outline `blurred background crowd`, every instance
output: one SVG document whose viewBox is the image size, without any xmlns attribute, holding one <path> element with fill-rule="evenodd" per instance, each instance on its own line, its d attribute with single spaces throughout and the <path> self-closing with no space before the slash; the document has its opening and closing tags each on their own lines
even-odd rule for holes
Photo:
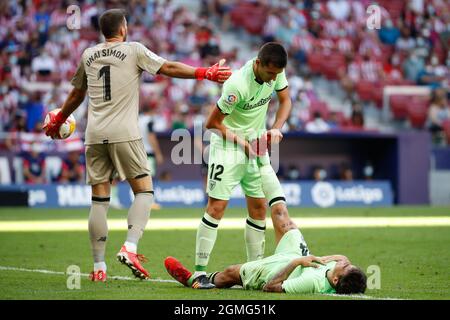
<svg viewBox="0 0 450 320">
<path fill-rule="evenodd" d="M 25 180 L 31 183 L 44 182 L 42 172 L 45 166 L 44 152 L 62 151 L 66 153 L 61 169 L 53 175 L 53 182 L 84 182 L 83 133 L 86 122 L 87 101 L 76 111 L 77 133 L 66 141 L 52 142 L 42 134 L 42 120 L 48 111 L 61 106 L 71 87 L 69 82 L 76 68 L 83 50 L 102 41 L 97 24 L 99 16 L 106 8 L 124 7 L 128 14 L 128 41 L 138 41 L 164 58 L 176 60 L 195 66 L 210 66 L 223 57 L 235 71 L 254 56 L 261 44 L 267 41 L 279 41 L 288 49 L 290 60 L 286 70 L 294 109 L 283 131 L 304 131 L 314 133 L 365 130 L 429 130 L 436 145 L 450 144 L 450 108 L 448 103 L 450 83 L 450 2 L 445 0 L 305 0 L 301 1 L 263 0 L 217 0 L 187 1 L 155 0 L 113 1 L 70 1 L 12 0 L 0 2 L 0 150 L 8 150 L 23 154 Z M 220 86 L 207 81 L 181 80 L 144 74 L 141 96 L 141 111 L 152 118 L 152 131 L 165 134 L 175 129 L 200 127 L 220 94 Z M 388 102 L 389 121 L 383 118 L 386 106 L 383 96 L 384 86 L 419 85 L 430 89 L 428 95 L 391 95 Z M 79 5 L 81 16 L 80 29 L 70 30 L 67 26 L 67 8 L 72 4 Z M 381 16 L 380 29 L 369 29 L 367 8 L 372 4 L 379 5 Z M 273 122 L 277 105 L 276 99 L 272 99 L 268 122 Z M 285 168 L 284 175 L 288 179 L 296 176 L 296 168 Z M 343 165 L 341 179 L 351 180 L 351 172 Z M 319 167 L 312 178 L 325 178 Z"/>
</svg>

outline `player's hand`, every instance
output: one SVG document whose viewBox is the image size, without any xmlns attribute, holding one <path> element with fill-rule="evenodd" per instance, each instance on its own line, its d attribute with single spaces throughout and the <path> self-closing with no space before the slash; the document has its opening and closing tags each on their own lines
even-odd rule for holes
<svg viewBox="0 0 450 320">
<path fill-rule="evenodd" d="M 269 143 L 279 144 L 281 141 L 283 137 L 283 135 L 279 129 L 271 129 L 264 134 L 267 140 L 269 145 L 271 144 Z"/>
<path fill-rule="evenodd" d="M 277 141 L 278 144 L 282 137 L 282 136 L 281 132 L 277 129 L 273 129 L 268 131 L 261 135 L 261 137 L 253 140 L 252 139 L 251 143 L 253 150 L 255 150 L 258 156 L 265 156 L 268 150 L 270 151 L 272 141 L 274 136 Z"/>
<path fill-rule="evenodd" d="M 56 115 L 52 113 L 49 113 L 48 116 L 50 117 L 50 121 L 42 127 L 46 135 L 51 137 L 53 139 L 59 137 L 59 130 L 62 124 L 66 121 L 67 117 L 66 117 L 61 113 L 63 112 L 58 112 Z"/>
<path fill-rule="evenodd" d="M 232 73 L 230 67 L 226 66 L 224 66 L 226 60 L 222 58 L 219 62 L 208 68 L 197 68 L 195 72 L 195 78 L 198 80 L 208 79 L 208 80 L 216 82 L 221 83 L 225 82 L 231 75 Z"/>
<path fill-rule="evenodd" d="M 257 154 L 251 143 L 247 142 L 246 141 L 244 148 L 244 149 L 246 156 L 250 159 L 256 158 L 257 156 Z M 253 140 L 256 141 L 256 140 L 257 139 Z"/>
<path fill-rule="evenodd" d="M 300 265 L 302 265 L 304 267 L 312 267 L 317 268 L 326 263 L 324 261 L 321 257 L 318 257 L 311 255 L 309 256 L 308 256 L 300 258 Z"/>
</svg>

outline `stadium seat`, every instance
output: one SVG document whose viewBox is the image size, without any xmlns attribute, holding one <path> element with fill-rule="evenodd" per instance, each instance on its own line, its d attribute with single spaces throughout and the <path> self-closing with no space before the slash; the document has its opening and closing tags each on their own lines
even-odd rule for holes
<svg viewBox="0 0 450 320">
<path fill-rule="evenodd" d="M 381 58 L 382 62 L 384 63 L 388 62 L 390 57 L 392 57 L 393 54 L 395 50 L 395 47 L 392 45 L 385 45 L 387 44 L 381 46 L 381 48 L 382 53 Z"/>
<path fill-rule="evenodd" d="M 366 101 L 370 101 L 373 99 L 373 95 L 372 90 L 373 92 L 374 85 L 372 82 L 364 80 L 360 80 L 356 85 L 356 90 L 361 100 Z"/>
<path fill-rule="evenodd" d="M 392 20 L 395 21 L 400 18 L 405 10 L 406 2 L 408 1 L 402 0 L 378 0 L 378 5 L 379 5 L 386 9 L 389 13 Z"/>
<path fill-rule="evenodd" d="M 381 109 L 383 104 L 383 90 L 386 83 L 379 81 L 380 82 L 373 83 L 373 87 L 371 96 L 371 100 L 374 101 L 375 104 L 378 109 Z"/>
<path fill-rule="evenodd" d="M 420 97 L 413 97 L 408 105 L 407 112 L 408 110 L 408 118 L 412 127 L 418 129 L 423 129 L 424 126 L 427 119 L 428 111 L 428 100 Z"/>
<path fill-rule="evenodd" d="M 94 30 L 93 30 L 90 28 L 84 28 L 80 30 L 80 38 L 84 40 L 91 41 L 98 41 L 99 39 L 99 35 L 98 31 Z"/>
<path fill-rule="evenodd" d="M 338 71 L 342 69 L 345 65 L 346 64 L 344 54 L 334 52 L 330 54 L 323 57 L 322 58 L 323 63 L 321 64 L 322 70 L 322 71 L 328 80 L 335 80 L 339 79 Z"/>
<path fill-rule="evenodd" d="M 324 120 L 327 120 L 329 115 L 329 109 L 327 103 L 319 100 L 313 100 L 310 102 L 309 111 L 310 119 L 314 118 L 313 117 L 314 112 L 318 111 L 321 115 Z"/>
<path fill-rule="evenodd" d="M 408 111 L 408 105 L 410 102 L 411 98 L 410 96 L 402 95 L 394 95 L 390 96 L 390 108 L 393 115 L 393 118 L 399 120 L 403 120 L 407 117 Z"/>
<path fill-rule="evenodd" d="M 340 111 L 334 111 L 334 116 L 336 121 L 339 128 L 339 130 L 343 127 L 347 126 L 348 124 L 348 120 L 345 116 L 344 112 Z M 331 111 L 330 113 L 330 119 L 331 117 Z"/>
<path fill-rule="evenodd" d="M 317 51 L 318 52 L 314 52 L 308 55 L 307 60 L 308 65 L 312 73 L 321 73 L 322 69 L 322 64 L 324 57 L 321 53 Z"/>
<path fill-rule="evenodd" d="M 233 23 L 246 29 L 250 34 L 260 35 L 263 29 L 266 22 L 267 18 L 268 9 L 264 5 L 257 3 L 242 2 L 235 6 L 230 15 Z"/>
</svg>

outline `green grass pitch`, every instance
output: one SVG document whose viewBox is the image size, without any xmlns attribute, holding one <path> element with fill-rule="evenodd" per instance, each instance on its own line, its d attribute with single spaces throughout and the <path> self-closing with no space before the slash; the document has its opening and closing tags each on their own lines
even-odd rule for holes
<svg viewBox="0 0 450 320">
<path fill-rule="evenodd" d="M 81 288 L 73 291 L 67 288 L 67 276 L 63 274 L 30 272 L 15 270 L 5 270 L 5 267 L 46 270 L 64 273 L 69 265 L 78 265 L 83 273 L 90 273 L 92 265 L 87 228 L 88 209 L 61 210 L 0 208 L 0 223 L 10 221 L 35 221 L 77 219 L 86 221 L 86 231 L 43 232 L 38 230 L 10 232 L 0 231 L 0 299 L 190 299 L 227 299 L 231 300 L 250 299 L 346 299 L 334 296 L 273 294 L 247 291 L 237 288 L 222 290 L 217 289 L 206 291 L 187 289 L 177 283 L 133 280 L 110 280 L 106 283 L 92 283 L 85 277 L 81 277 Z M 326 228 L 307 228 L 302 231 L 313 255 L 345 254 L 365 271 L 369 265 L 379 265 L 381 273 L 381 289 L 366 290 L 366 298 L 433 299 L 450 299 L 450 226 Z M 194 265 L 195 229 L 184 230 L 147 230 L 139 245 L 139 251 L 148 257 L 149 261 L 146 265 L 153 279 L 171 279 L 164 269 L 163 263 L 165 256 L 173 255 L 190 267 Z M 390 208 L 314 209 L 289 209 L 292 217 L 405 217 L 450 216 L 450 208 L 410 207 L 394 207 Z M 245 262 L 245 250 L 243 229 L 219 229 L 218 239 L 210 260 L 209 271 L 219 270 L 231 264 Z M 110 231 L 107 249 L 108 276 L 132 276 L 130 271 L 116 261 L 115 256 L 126 236 L 125 224 L 123 231 Z M 203 209 L 164 209 L 152 212 L 151 218 L 165 219 L 188 218 L 201 220 Z M 273 230 L 268 229 L 266 233 L 266 254 L 272 253 L 275 247 Z M 246 209 L 228 209 L 224 217 L 245 217 Z M 127 210 L 110 210 L 109 218 L 126 218 Z"/>
</svg>

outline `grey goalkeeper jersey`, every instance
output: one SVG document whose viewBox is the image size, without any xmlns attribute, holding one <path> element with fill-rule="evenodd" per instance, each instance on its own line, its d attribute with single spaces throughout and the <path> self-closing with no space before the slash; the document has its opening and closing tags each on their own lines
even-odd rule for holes
<svg viewBox="0 0 450 320">
<path fill-rule="evenodd" d="M 141 135 L 138 123 L 139 103 L 139 89 L 141 72 L 146 71 L 152 74 L 156 74 L 166 60 L 152 52 L 140 43 L 134 42 L 118 42 L 116 43 L 101 43 L 84 51 L 75 75 L 71 82 L 73 86 L 79 89 L 87 89 L 89 98 L 88 117 L 85 139 L 86 145 L 94 144 L 124 142 L 140 139 Z"/>
</svg>

